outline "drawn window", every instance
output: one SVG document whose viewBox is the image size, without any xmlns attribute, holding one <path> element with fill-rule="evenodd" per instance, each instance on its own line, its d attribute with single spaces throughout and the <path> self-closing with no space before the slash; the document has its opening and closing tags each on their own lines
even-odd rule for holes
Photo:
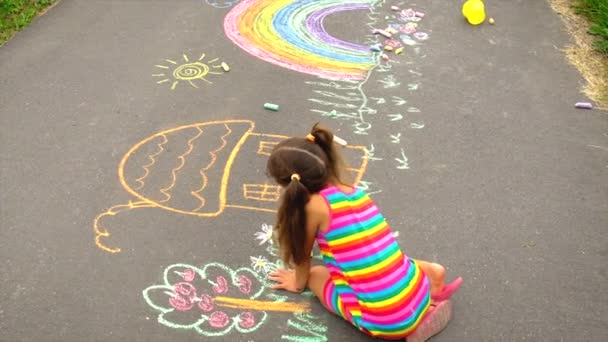
<svg viewBox="0 0 608 342">
<path fill-rule="evenodd" d="M 243 184 L 243 193 L 245 198 L 247 199 L 263 201 L 272 201 L 277 202 L 280 196 L 280 187 L 275 185 L 263 184 Z"/>
<path fill-rule="evenodd" d="M 259 144 L 259 148 L 257 152 L 258 154 L 263 155 L 270 156 L 271 153 L 273 149 L 278 143 L 278 142 L 261 141 Z"/>
</svg>

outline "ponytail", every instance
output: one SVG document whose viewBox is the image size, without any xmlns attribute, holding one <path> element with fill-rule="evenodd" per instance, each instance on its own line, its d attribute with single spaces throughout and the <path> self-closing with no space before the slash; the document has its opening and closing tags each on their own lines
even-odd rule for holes
<svg viewBox="0 0 608 342">
<path fill-rule="evenodd" d="M 346 167 L 345 163 L 342 158 L 337 148 L 336 144 L 333 143 L 334 137 L 332 132 L 320 126 L 318 122 L 312 127 L 310 135 L 313 137 L 313 142 L 317 144 L 323 151 L 327 157 L 329 163 L 328 168 L 331 175 L 339 182 L 343 184 L 348 184 L 341 178 L 345 175 L 342 174 Z"/>
<path fill-rule="evenodd" d="M 287 264 L 291 263 L 300 264 L 306 260 L 305 244 L 306 238 L 306 227 L 307 223 L 305 207 L 310 198 L 308 189 L 299 181 L 299 175 L 296 179 L 297 174 L 294 174 L 285 189 L 282 202 L 278 211 L 277 220 L 275 227 L 277 234 L 277 241 L 280 247 L 281 259 Z"/>
<path fill-rule="evenodd" d="M 275 239 L 279 246 L 281 258 L 286 264 L 295 263 L 296 265 L 306 261 L 309 256 L 306 255 L 306 231 L 307 225 L 306 206 L 310 199 L 310 194 L 318 193 L 328 185 L 337 182 L 351 186 L 342 180 L 341 170 L 347 169 L 333 140 L 334 136 L 329 130 L 322 128 L 315 124 L 306 138 L 294 137 L 283 140 L 274 148 L 267 162 L 267 174 L 284 188 L 275 226 Z"/>
</svg>

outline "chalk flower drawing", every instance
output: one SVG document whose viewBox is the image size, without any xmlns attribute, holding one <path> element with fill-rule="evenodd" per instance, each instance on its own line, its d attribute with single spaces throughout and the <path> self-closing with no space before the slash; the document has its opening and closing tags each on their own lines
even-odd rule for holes
<svg viewBox="0 0 608 342">
<path fill-rule="evenodd" d="M 164 271 L 164 284 L 150 286 L 143 291 L 144 300 L 154 309 L 160 312 L 158 316 L 158 322 L 171 328 L 192 329 L 204 336 L 223 336 L 233 331 L 247 333 L 256 330 L 267 318 L 267 313 L 258 309 L 255 300 L 261 296 L 264 291 L 264 283 L 252 270 L 245 268 L 233 270 L 219 263 L 211 263 L 200 269 L 194 266 L 186 264 L 176 264 L 170 266 Z"/>
<path fill-rule="evenodd" d="M 187 264 L 173 264 L 164 270 L 163 284 L 150 286 L 143 291 L 143 296 L 147 304 L 158 312 L 158 322 L 171 328 L 188 330 L 192 329 L 201 335 L 211 337 L 226 336 L 233 333 L 251 333 L 261 327 L 267 320 L 269 312 L 280 312 L 293 314 L 293 319 L 288 319 L 287 325 L 294 334 L 282 335 L 282 339 L 292 341 L 321 342 L 327 341 L 325 334 L 327 328 L 317 321 L 318 318 L 310 313 L 310 304 L 306 302 L 287 302 L 288 297 L 271 291 L 266 292 L 269 281 L 259 276 L 250 268 L 241 268 L 234 270 L 220 263 L 210 263 L 201 268 Z"/>
<path fill-rule="evenodd" d="M 251 262 L 251 267 L 257 272 L 270 273 L 274 268 L 275 270 L 276 266 L 263 256 L 256 257 L 250 256 Z"/>
<path fill-rule="evenodd" d="M 180 81 L 187 81 L 193 88 L 198 88 L 196 81 L 203 81 L 210 84 L 213 83 L 205 78 L 210 74 L 218 75 L 224 73 L 220 62 L 215 58 L 206 62 L 204 61 L 205 55 L 204 52 L 197 60 L 192 62 L 189 57 L 184 53 L 182 57 L 185 63 L 181 64 L 176 61 L 168 59 L 165 60 L 169 65 L 159 64 L 154 66 L 164 71 L 161 73 L 156 73 L 151 76 L 162 78 L 155 83 L 159 84 L 171 82 L 171 90 L 175 90 Z"/>
<path fill-rule="evenodd" d="M 273 244 L 273 229 L 272 225 L 269 225 L 264 223 L 262 226 L 262 231 L 260 232 L 256 232 L 255 235 L 256 239 L 260 241 L 260 245 L 264 245 L 267 241 L 269 244 Z"/>
</svg>

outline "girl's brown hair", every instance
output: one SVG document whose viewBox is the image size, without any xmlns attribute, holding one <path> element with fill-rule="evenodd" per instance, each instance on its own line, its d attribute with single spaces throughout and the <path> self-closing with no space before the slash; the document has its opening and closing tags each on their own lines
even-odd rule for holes
<svg viewBox="0 0 608 342">
<path fill-rule="evenodd" d="M 315 124 L 310 133 L 310 138 L 293 137 L 280 142 L 273 150 L 267 162 L 267 174 L 284 188 L 275 226 L 276 239 L 279 245 L 282 260 L 287 264 L 291 263 L 300 264 L 308 259 L 305 250 L 306 228 L 307 227 L 305 207 L 310 198 L 310 194 L 319 192 L 327 185 L 332 182 L 344 183 L 341 178 L 344 167 L 344 163 L 333 141 L 333 135 L 330 131 Z M 299 175 L 299 179 L 294 174 Z"/>
</svg>

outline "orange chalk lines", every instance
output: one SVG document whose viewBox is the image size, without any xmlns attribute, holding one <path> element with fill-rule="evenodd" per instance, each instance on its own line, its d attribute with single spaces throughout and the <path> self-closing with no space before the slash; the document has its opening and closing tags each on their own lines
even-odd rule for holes
<svg viewBox="0 0 608 342">
<path fill-rule="evenodd" d="M 243 184 L 243 197 L 247 199 L 257 200 L 262 201 L 270 201 L 275 202 L 279 200 L 280 194 L 280 187 L 275 185 L 265 184 Z"/>
<path fill-rule="evenodd" d="M 188 147 L 187 151 L 178 157 L 180 163 L 177 167 L 172 170 L 172 181 L 170 185 L 160 190 L 166 197 L 164 200 L 158 201 L 161 203 L 166 202 L 172 198 L 170 194 L 166 192 L 173 188 L 175 186 L 177 178 L 177 173 L 185 164 L 186 159 L 184 158 L 191 153 L 194 147 L 192 142 L 197 139 L 203 134 L 203 130 L 198 126 L 195 128 L 199 131 L 196 136 L 187 141 Z"/>
<path fill-rule="evenodd" d="M 146 201 L 140 201 L 138 202 L 130 202 L 127 204 L 116 205 L 110 208 L 106 211 L 100 214 L 95 217 L 94 222 L 95 242 L 98 247 L 103 250 L 110 253 L 117 253 L 122 250 L 119 248 L 114 248 L 106 246 L 102 241 L 102 238 L 110 236 L 110 233 L 104 228 L 100 225 L 100 221 L 103 217 L 108 216 L 114 216 L 122 212 L 137 208 L 154 207 L 154 204 Z"/>
<path fill-rule="evenodd" d="M 168 141 L 165 135 L 162 135 L 163 141 L 157 145 L 160 149 L 155 153 L 147 157 L 150 159 L 150 163 L 143 166 L 145 173 L 142 177 L 136 179 L 136 183 L 137 182 L 141 184 L 139 186 L 134 189 L 137 190 L 141 189 L 144 185 L 143 179 L 144 179 L 148 176 L 149 172 L 149 167 L 155 164 L 156 160 L 154 158 L 164 151 L 163 145 L 167 143 Z"/>
<path fill-rule="evenodd" d="M 255 300 L 243 299 L 218 296 L 214 298 L 215 303 L 219 306 L 231 308 L 264 311 L 291 312 L 310 312 L 310 307 L 309 303 L 301 302 L 303 303 L 281 302 L 259 301 Z"/>
<path fill-rule="evenodd" d="M 111 235 L 101 221 L 108 216 L 113 216 L 136 208 L 154 207 L 181 214 L 203 217 L 216 217 L 223 213 L 226 208 L 233 208 L 272 213 L 276 212 L 271 203 L 278 201 L 281 189 L 277 186 L 255 181 L 248 183 L 231 181 L 232 172 L 248 172 L 248 170 L 231 170 L 239 154 L 243 154 L 243 146 L 247 146 L 247 153 L 266 157 L 278 142 L 289 137 L 282 135 L 254 133 L 255 123 L 250 120 L 219 120 L 181 126 L 159 132 L 140 141 L 134 145 L 125 154 L 118 165 L 118 175 L 121 186 L 138 201 L 113 206 L 95 217 L 93 225 L 96 245 L 101 249 L 110 253 L 119 253 L 122 249 L 108 245 L 105 239 Z M 201 184 L 196 190 L 189 190 L 177 185 L 178 177 L 191 168 L 185 168 L 186 162 L 206 163 L 199 171 Z M 168 143 L 175 140 L 188 142 L 171 171 L 160 169 L 155 165 L 168 157 L 162 153 L 169 153 Z M 362 160 L 358 166 L 346 169 L 356 177 L 355 184 L 360 182 L 366 170 L 368 162 L 364 146 L 348 146 L 343 147 L 358 154 Z M 202 135 L 222 141 L 209 147 L 209 160 L 193 157 L 201 154 L 193 153 L 194 149 L 208 150 L 201 140 Z M 144 189 L 160 191 L 164 198 L 160 201 L 151 199 L 138 191 Z M 195 209 L 180 207 L 185 201 L 183 196 L 192 196 L 200 201 L 200 205 L 195 202 L 193 206 L 198 205 Z M 235 189 L 241 188 L 242 195 L 231 198 L 227 204 L 228 185 Z M 203 197 L 203 192 L 208 189 L 211 182 L 219 182 L 219 189 Z M 144 173 L 137 178 L 131 176 L 127 177 L 126 173 L 135 171 L 140 173 L 143 167 Z M 153 173 L 161 184 L 151 184 L 149 178 Z M 210 130 L 206 128 L 222 126 L 226 130 Z M 217 199 L 214 207 L 208 206 L 210 200 Z M 245 302 L 237 303 L 225 303 L 225 305 L 244 305 Z M 259 157 L 258 163 L 263 163 L 263 157 Z M 247 144 L 248 138 L 255 145 Z M 173 156 L 168 161 L 175 163 Z M 213 174 L 208 172 L 215 167 Z M 220 155 L 221 150 L 227 152 Z M 236 137 L 229 138 L 230 134 Z"/>
<path fill-rule="evenodd" d="M 213 151 L 209 152 L 211 156 L 211 161 L 203 168 L 199 172 L 202 177 L 202 186 L 196 191 L 191 192 L 192 195 L 201 201 L 201 205 L 192 211 L 197 211 L 204 207 L 205 203 L 205 199 L 198 194 L 206 188 L 208 180 L 205 172 L 211 168 L 216 161 L 217 157 L 216 153 L 222 150 L 227 144 L 226 137 L 232 133 L 232 131 L 228 126 L 224 124 L 224 126 L 227 130 L 227 133 L 221 137 L 222 143 L 220 147 Z"/>
</svg>

